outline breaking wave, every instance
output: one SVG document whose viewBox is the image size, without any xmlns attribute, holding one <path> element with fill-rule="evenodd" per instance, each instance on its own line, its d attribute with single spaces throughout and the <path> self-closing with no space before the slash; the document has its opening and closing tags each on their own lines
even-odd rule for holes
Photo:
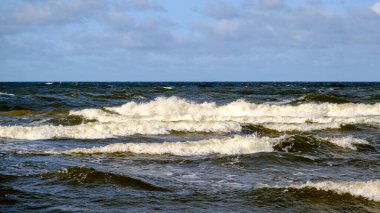
<svg viewBox="0 0 380 213">
<path fill-rule="evenodd" d="M 349 136 L 345 137 L 330 137 L 332 138 L 324 137 L 319 137 L 323 140 L 326 140 L 340 147 L 348 149 L 357 150 L 357 147 L 354 145 L 361 145 L 359 144 L 369 145 L 369 142 L 363 139 L 355 138 L 352 137 L 352 136 Z"/>
<path fill-rule="evenodd" d="M 148 121 L 130 121 L 127 123 L 91 123 L 69 126 L 56 126 L 52 125 L 32 126 L 0 126 L 0 137 L 7 138 L 32 140 L 47 139 L 60 138 L 89 139 L 99 139 L 112 138 L 139 134 L 144 135 L 155 135 L 168 134 L 172 131 L 187 132 L 237 132 L 241 131 L 241 126 L 235 122 L 170 122 Z"/>
<path fill-rule="evenodd" d="M 380 123 L 380 103 L 376 104 L 361 104 L 347 103 L 343 104 L 327 103 L 318 104 L 314 103 L 295 105 L 280 105 L 260 104 L 250 103 L 243 100 L 238 100 L 225 105 L 219 106 L 212 102 L 198 103 L 175 97 L 159 97 L 152 101 L 144 103 L 133 102 L 129 102 L 121 106 L 111 107 L 107 107 L 103 109 L 85 109 L 77 111 L 70 111 L 70 115 L 77 115 L 96 120 L 100 122 L 127 122 L 132 119 L 145 120 L 170 121 L 232 121 L 244 124 L 262 124 L 269 128 L 281 131 L 309 131 L 334 128 L 341 128 L 342 125 L 351 124 L 375 124 Z"/>
<path fill-rule="evenodd" d="M 332 191 L 340 195 L 347 193 L 353 196 L 358 196 L 366 198 L 370 200 L 376 201 L 380 201 L 380 180 L 375 180 L 373 181 L 361 182 L 357 181 L 343 182 L 334 182 L 330 181 L 318 182 L 308 182 L 304 184 L 300 185 L 292 185 L 285 187 L 276 186 L 273 188 L 287 188 L 300 190 L 305 189 L 313 189 L 325 191 Z M 264 187 L 269 187 L 265 185 Z"/>
<path fill-rule="evenodd" d="M 325 138 L 321 139 L 317 137 L 309 136 L 282 136 L 274 138 L 268 137 L 259 137 L 255 135 L 245 136 L 236 135 L 232 137 L 218 138 L 197 141 L 175 142 L 149 143 L 116 143 L 100 147 L 84 148 L 78 148 L 62 152 L 47 152 L 50 154 L 98 154 L 121 153 L 146 154 L 153 155 L 161 155 L 166 154 L 180 156 L 187 156 L 210 155 L 217 154 L 226 155 L 249 154 L 259 152 L 272 152 L 276 150 L 278 151 L 295 152 L 303 152 L 316 151 L 319 147 L 319 143 L 331 143 L 344 148 L 356 149 L 354 145 L 358 143 L 362 144 L 367 142 L 363 140 L 347 137 L 349 138 Z"/>
<path fill-rule="evenodd" d="M 251 136 L 236 136 L 232 137 L 219 139 L 211 139 L 198 141 L 176 142 L 150 143 L 116 143 L 101 147 L 85 148 L 78 148 L 60 153 L 52 153 L 55 154 L 80 154 L 115 153 L 128 153 L 141 154 L 160 155 L 167 154 L 181 156 L 209 155 L 216 154 L 229 155 L 254 153 L 259 152 L 269 152 L 273 151 L 272 145 L 277 142 L 278 138 L 261 137 Z"/>
<path fill-rule="evenodd" d="M 5 96 L 15 96 L 15 95 L 10 93 L 6 93 L 0 92 L 0 95 Z"/>
<path fill-rule="evenodd" d="M 256 104 L 238 100 L 225 105 L 219 106 L 212 102 L 198 103 L 175 97 L 161 97 L 147 103 L 129 102 L 121 106 L 95 109 L 72 110 L 68 112 L 64 110 L 52 111 L 43 115 L 58 117 L 47 120 L 53 125 L 27 126 L 0 126 L 0 137 L 7 138 L 34 140 L 40 139 L 63 138 L 92 139 L 126 136 L 138 134 L 147 135 L 168 134 L 172 131 L 187 132 L 213 132 L 217 133 L 238 132 L 243 130 L 243 126 L 260 125 L 265 129 L 280 132 L 290 132 L 294 131 L 305 132 L 327 129 L 340 129 L 347 125 L 364 124 L 371 124 L 375 126 L 380 124 L 380 104 L 332 104 L 328 103 L 318 104 L 282 105 Z M 30 110 L 20 110 L 1 113 L 0 116 L 13 117 L 11 116 L 31 115 L 38 113 Z"/>
</svg>

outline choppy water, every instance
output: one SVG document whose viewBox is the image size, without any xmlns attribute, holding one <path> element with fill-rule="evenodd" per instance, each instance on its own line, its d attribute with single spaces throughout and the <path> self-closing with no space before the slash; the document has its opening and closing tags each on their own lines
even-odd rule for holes
<svg viewBox="0 0 380 213">
<path fill-rule="evenodd" d="M 378 212 L 380 208 L 380 83 L 0 83 L 0 211 L 31 211 L 99 212 L 112 211 L 120 212 L 161 210 L 166 211 L 186 210 L 190 212 L 209 211 L 259 212 L 268 211 L 306 211 L 310 212 L 331 211 Z"/>
</svg>

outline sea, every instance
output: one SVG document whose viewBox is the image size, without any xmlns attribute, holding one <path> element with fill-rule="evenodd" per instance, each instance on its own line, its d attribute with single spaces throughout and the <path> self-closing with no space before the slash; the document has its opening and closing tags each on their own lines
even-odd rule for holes
<svg viewBox="0 0 380 213">
<path fill-rule="evenodd" d="M 0 87 L 0 212 L 216 212 L 380 212 L 380 83 L 320 82 L 26 82 L 1 82 Z"/>
</svg>

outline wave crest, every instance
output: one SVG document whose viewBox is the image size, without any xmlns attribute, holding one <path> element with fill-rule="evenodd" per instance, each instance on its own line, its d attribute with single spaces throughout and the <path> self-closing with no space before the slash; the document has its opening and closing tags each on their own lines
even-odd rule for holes
<svg viewBox="0 0 380 213">
<path fill-rule="evenodd" d="M 226 155 L 245 154 L 260 152 L 269 152 L 273 151 L 272 145 L 277 142 L 278 138 L 261 137 L 251 136 L 243 137 L 245 136 L 236 136 L 232 137 L 219 139 L 211 139 L 198 141 L 176 142 L 150 143 L 116 143 L 101 147 L 85 148 L 78 148 L 60 153 L 52 153 L 55 154 L 78 154 L 115 153 L 128 153 L 141 154 L 160 155 L 167 154 L 181 156 L 207 155 L 218 154 Z"/>
<path fill-rule="evenodd" d="M 86 139 L 99 139 L 112 138 L 122 136 L 126 136 L 139 134 L 144 135 L 155 135 L 168 134 L 172 131 L 187 132 L 237 132 L 241 131 L 241 126 L 235 122 L 170 122 L 148 121 L 131 121 L 127 123 L 89 123 L 71 126 L 55 126 L 51 125 L 33 126 L 26 127 L 22 126 L 0 126 L 0 137 L 16 139 L 36 140 L 43 139 L 63 138 Z"/>
<path fill-rule="evenodd" d="M 309 131 L 332 128 L 341 128 L 342 125 L 351 124 L 365 124 L 380 123 L 380 103 L 371 105 L 369 104 L 361 104 L 347 103 L 343 104 L 327 103 L 318 104 L 314 103 L 295 105 L 280 105 L 260 104 L 250 103 L 243 100 L 239 100 L 220 106 L 213 102 L 198 103 L 184 99 L 174 97 L 160 97 L 148 102 L 142 103 L 132 101 L 120 106 L 110 107 L 106 107 L 105 110 L 99 109 L 85 109 L 77 111 L 70 111 L 70 115 L 75 115 L 82 116 L 88 119 L 94 119 L 100 122 L 127 122 L 131 120 L 181 121 L 195 121 L 199 122 L 208 121 L 232 121 L 244 124 L 261 124 L 265 125 L 269 128 L 282 131 Z"/>
<path fill-rule="evenodd" d="M 380 180 L 375 180 L 373 181 L 361 182 L 357 181 L 343 182 L 334 182 L 330 181 L 320 182 L 308 182 L 304 184 L 300 185 L 292 185 L 287 188 L 291 188 L 300 189 L 305 188 L 314 188 L 318 190 L 330 191 L 334 191 L 336 193 L 341 194 L 348 193 L 354 196 L 359 196 L 375 201 L 380 201 Z"/>
<path fill-rule="evenodd" d="M 82 167 L 68 167 L 70 168 L 65 168 L 55 172 L 51 172 L 42 174 L 41 177 L 46 179 L 57 178 L 57 181 L 72 185 L 91 184 L 97 184 L 101 183 L 106 184 L 114 184 L 120 186 L 126 187 L 130 187 L 152 191 L 171 191 L 166 189 L 152 184 L 147 182 L 124 175 L 116 174 L 108 172 L 104 172 L 96 170 L 92 168 Z"/>
<path fill-rule="evenodd" d="M 276 150 L 278 151 L 295 152 L 316 152 L 320 147 L 320 143 L 333 143 L 344 148 L 356 149 L 357 148 L 353 145 L 359 142 L 362 143 L 366 143 L 366 141 L 350 137 L 346 138 L 326 138 L 322 139 L 318 137 L 306 136 L 282 136 L 274 138 L 268 137 L 259 137 L 255 135 L 245 136 L 236 135 L 232 137 L 216 138 L 197 141 L 175 142 L 147 143 L 116 143 L 100 147 L 86 148 L 78 148 L 62 152 L 47 152 L 51 154 L 99 154 L 122 153 L 144 154 L 155 155 L 161 155 L 165 154 L 183 156 L 213 155 L 214 154 L 228 155 L 249 154 L 259 152 L 272 152 Z M 337 142 L 335 141 L 345 141 L 345 143 Z"/>
</svg>

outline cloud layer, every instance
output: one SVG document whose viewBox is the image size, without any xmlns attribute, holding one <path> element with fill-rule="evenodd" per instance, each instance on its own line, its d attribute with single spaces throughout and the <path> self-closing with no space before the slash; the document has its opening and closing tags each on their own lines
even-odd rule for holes
<svg viewBox="0 0 380 213">
<path fill-rule="evenodd" d="M 0 9 L 1 14 L 0 21 L 0 72 L 3 80 L 194 80 L 362 80 L 380 80 L 379 70 L 380 66 L 380 2 L 370 1 L 359 4 L 349 4 L 344 1 L 283 1 L 279 0 L 243 1 L 195 1 L 173 9 L 169 1 L 135 0 L 108 1 L 102 0 L 85 1 L 78 0 L 43 0 L 39 1 L 4 1 Z"/>
</svg>

